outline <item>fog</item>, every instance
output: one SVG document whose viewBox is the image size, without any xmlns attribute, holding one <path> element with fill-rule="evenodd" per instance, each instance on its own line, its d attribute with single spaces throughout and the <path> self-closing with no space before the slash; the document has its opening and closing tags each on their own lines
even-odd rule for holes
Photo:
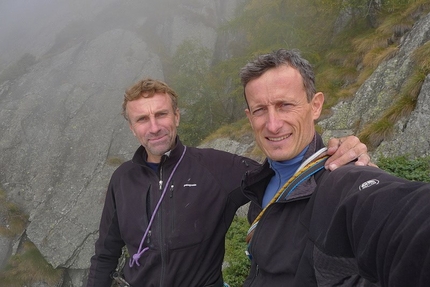
<svg viewBox="0 0 430 287">
<path fill-rule="evenodd" d="M 93 0 L 89 1 L 81 0 L 66 1 L 46 0 L 35 1 L 27 0 L 3 0 L 0 4 L 0 69 L 20 58 L 25 53 L 30 53 L 38 58 L 48 51 L 54 44 L 56 38 L 63 29 L 73 23 L 85 23 L 87 32 L 106 26 L 125 26 L 136 25 L 138 18 L 146 15 L 153 16 L 165 12 L 165 7 L 172 9 L 172 0 L 159 1 L 155 0 L 140 1 L 136 0 Z M 179 5 L 178 1 L 173 1 L 174 5 Z M 183 1 L 187 2 L 198 2 L 196 1 Z"/>
<path fill-rule="evenodd" d="M 67 25 L 73 21 L 88 19 L 98 13 L 98 9 L 100 3 L 107 4 L 114 1 L 106 0 L 78 1 L 66 1 L 44 0 L 37 1 L 25 0 L 4 0 L 0 5 L 0 68 L 15 61 L 25 53 L 30 53 L 37 57 L 41 56 L 45 52 L 50 48 L 57 34 Z"/>
</svg>

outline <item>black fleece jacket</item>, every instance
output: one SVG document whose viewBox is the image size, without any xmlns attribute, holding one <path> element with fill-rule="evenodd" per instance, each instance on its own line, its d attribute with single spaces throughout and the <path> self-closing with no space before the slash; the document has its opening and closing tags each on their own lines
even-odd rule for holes
<svg viewBox="0 0 430 287">
<path fill-rule="evenodd" d="M 220 279 L 224 252 L 224 237 L 238 208 L 248 201 L 241 191 L 240 184 L 244 174 L 247 170 L 256 168 L 259 164 L 246 158 L 213 149 L 202 149 L 187 147 L 184 157 L 169 183 L 168 190 L 162 202 L 143 246 L 150 248 L 140 257 L 139 266 L 130 267 L 127 261 L 124 271 L 125 279 L 134 287 L 210 286 Z M 114 270 L 121 253 L 121 248 L 126 245 L 130 255 L 135 255 L 166 182 L 185 148 L 177 138 L 176 147 L 167 155 L 163 156 L 158 172 L 155 172 L 145 164 L 146 154 L 143 146 L 137 150 L 132 160 L 121 165 L 113 174 L 108 189 L 100 225 L 99 236 L 95 246 L 95 254 L 92 258 L 87 287 L 108 287 L 112 281 L 109 276 Z"/>
<path fill-rule="evenodd" d="M 409 181 L 390 175 L 382 170 L 368 166 L 360 167 L 351 163 L 332 172 L 323 170 L 299 186 L 288 199 L 274 204 L 267 209 L 256 228 L 249 250 L 253 257 L 250 274 L 244 286 L 296 287 L 329 286 L 410 286 L 419 287 L 430 286 L 430 184 Z M 251 223 L 261 210 L 261 202 L 264 190 L 273 174 L 266 161 L 260 169 L 247 175 L 243 186 L 245 194 L 252 200 L 248 217 Z M 323 146 L 321 139 L 317 134 L 309 148 L 306 158 Z"/>
</svg>

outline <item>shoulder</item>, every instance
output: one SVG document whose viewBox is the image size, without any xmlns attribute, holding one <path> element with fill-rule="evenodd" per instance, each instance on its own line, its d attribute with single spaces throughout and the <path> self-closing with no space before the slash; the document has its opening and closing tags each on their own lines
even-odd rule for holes
<svg viewBox="0 0 430 287">
<path fill-rule="evenodd" d="M 116 168 L 112 175 L 112 178 L 120 178 L 131 173 L 133 173 L 138 170 L 140 170 L 140 165 L 132 162 L 132 160 L 128 160 L 120 165 L 120 166 Z"/>
<path fill-rule="evenodd" d="M 206 162 L 211 164 L 232 165 L 243 165 L 248 166 L 254 168 L 260 166 L 260 164 L 252 159 L 228 152 L 211 148 L 205 148 L 187 147 L 189 151 L 189 155 L 193 157 L 202 162 Z"/>
<path fill-rule="evenodd" d="M 352 163 L 341 167 L 340 167 L 334 171 L 324 171 L 317 183 L 317 193 L 319 193 L 318 197 L 324 197 L 334 201 L 337 199 L 353 196 L 357 196 L 364 197 L 374 192 L 387 189 L 390 186 L 397 186 L 409 182 L 408 180 L 395 176 L 379 168 L 368 166 L 357 166 Z"/>
<path fill-rule="evenodd" d="M 372 178 L 377 178 L 403 181 L 407 181 L 403 179 L 398 178 L 379 168 L 374 167 L 370 166 L 357 166 L 353 162 L 340 167 L 334 171 L 327 171 L 324 173 L 324 177 L 329 180 L 334 182 L 345 183 L 353 181 L 360 181 L 366 179 L 368 180 Z"/>
</svg>

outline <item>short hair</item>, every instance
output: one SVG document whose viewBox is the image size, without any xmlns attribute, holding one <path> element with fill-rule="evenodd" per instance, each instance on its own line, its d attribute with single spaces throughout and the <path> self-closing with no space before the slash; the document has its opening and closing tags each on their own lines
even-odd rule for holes
<svg viewBox="0 0 430 287">
<path fill-rule="evenodd" d="M 291 67 L 299 71 L 301 75 L 306 93 L 308 102 L 310 102 L 316 93 L 315 82 L 315 76 L 311 64 L 306 59 L 302 58 L 298 50 L 292 50 L 280 49 L 268 54 L 264 54 L 257 56 L 257 58 L 247 63 L 240 71 L 241 82 L 244 88 L 251 80 L 259 77 L 270 69 L 279 67 L 283 65 Z M 244 91 L 245 100 L 247 104 L 246 96 Z"/>
<path fill-rule="evenodd" d="M 155 80 L 150 78 L 145 79 L 141 80 L 126 90 L 122 106 L 122 114 L 126 120 L 129 120 L 126 110 L 126 106 L 128 102 L 136 100 L 142 98 L 148 98 L 152 97 L 156 93 L 164 93 L 169 95 L 171 99 L 173 111 L 175 111 L 178 107 L 178 96 L 175 91 L 171 88 L 165 83 L 159 80 Z"/>
</svg>

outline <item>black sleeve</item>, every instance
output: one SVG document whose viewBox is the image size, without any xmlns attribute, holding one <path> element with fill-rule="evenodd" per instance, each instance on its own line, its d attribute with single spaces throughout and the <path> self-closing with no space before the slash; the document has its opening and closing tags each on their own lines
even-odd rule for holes
<svg viewBox="0 0 430 287">
<path fill-rule="evenodd" d="M 382 286 L 430 286 L 430 184 L 408 181 L 388 174 L 379 169 L 368 167 L 358 167 L 349 165 L 327 174 L 319 183 L 315 194 L 310 237 L 315 244 L 314 261 L 317 279 L 322 280 L 332 280 L 339 282 L 354 274 L 370 282 L 377 282 Z M 343 279 L 330 274 L 337 274 L 335 268 L 340 268 L 344 270 Z M 332 262 L 337 262 L 339 266 L 332 266 Z"/>
<path fill-rule="evenodd" d="M 119 229 L 118 221 L 115 204 L 115 199 L 112 184 L 110 184 L 107 193 L 100 223 L 99 233 L 99 237 L 95 245 L 95 253 L 91 259 L 91 264 L 88 278 L 86 286 L 89 287 L 102 287 L 111 286 L 112 282 L 111 274 L 117 266 L 119 257 L 121 256 L 122 248 L 124 245 Z"/>
</svg>

